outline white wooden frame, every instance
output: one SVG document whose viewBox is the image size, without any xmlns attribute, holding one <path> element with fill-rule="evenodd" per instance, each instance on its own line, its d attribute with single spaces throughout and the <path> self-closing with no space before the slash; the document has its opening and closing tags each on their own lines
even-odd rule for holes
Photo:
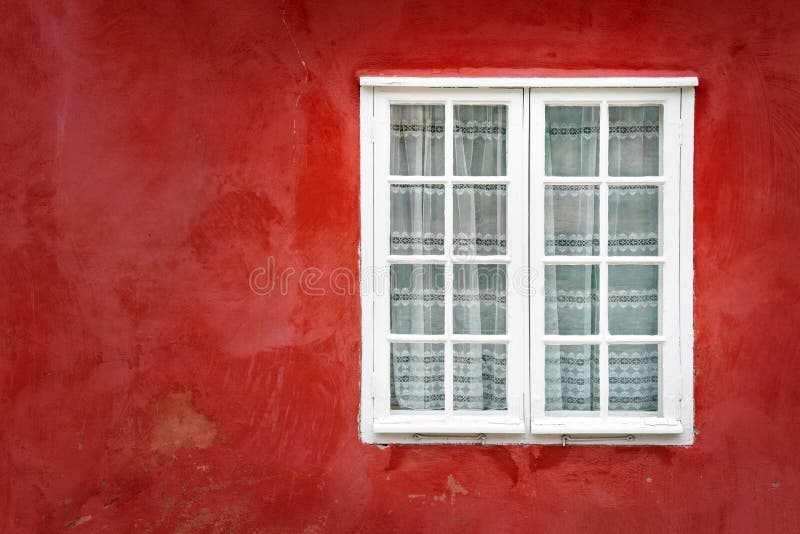
<svg viewBox="0 0 800 534">
<path fill-rule="evenodd" d="M 431 443 L 454 442 L 515 443 L 572 443 L 689 445 L 694 442 L 693 421 L 692 308 L 693 291 L 692 234 L 692 177 L 694 88 L 697 78 L 455 78 L 372 78 L 361 78 L 361 116 L 362 238 L 360 247 L 362 292 L 362 393 L 360 419 L 360 437 L 367 443 Z M 464 414 L 452 410 L 452 350 L 446 350 L 445 385 L 448 401 L 444 414 L 389 411 L 389 341 L 489 341 L 488 336 L 389 336 L 388 270 L 390 262 L 432 262 L 433 257 L 390 257 L 388 243 L 375 221 L 388 221 L 389 183 L 443 183 L 446 189 L 446 244 L 452 236 L 452 103 L 501 103 L 509 104 L 509 141 L 506 180 L 489 177 L 456 177 L 455 183 L 509 183 L 507 230 L 510 256 L 459 258 L 472 263 L 507 263 L 508 335 L 501 338 L 508 343 L 508 411 Z M 543 108 L 545 102 L 591 102 L 601 105 L 601 175 L 595 179 L 546 177 L 547 183 L 597 183 L 605 194 L 610 183 L 645 183 L 662 185 L 663 254 L 659 257 L 607 257 L 604 239 L 600 257 L 543 257 L 543 135 Z M 600 417 L 555 417 L 544 414 L 542 376 L 544 343 L 569 342 L 657 342 L 663 345 L 659 412 L 652 416 L 608 416 L 606 382 Z M 659 336 L 609 336 L 606 332 L 605 311 L 601 312 L 601 328 L 599 336 L 563 337 L 543 336 L 543 271 L 536 275 L 544 263 L 601 263 L 601 299 L 605 298 L 608 263 L 662 264 L 662 329 Z M 388 134 L 388 103 L 446 103 L 445 177 L 388 177 Z M 655 177 L 616 178 L 607 176 L 608 104 L 656 103 L 664 105 L 664 152 L 662 176 Z M 512 289 L 515 268 L 525 271 L 532 265 L 530 297 Z M 607 232 L 607 195 L 601 194 L 601 232 Z M 608 377 L 607 350 L 601 350 L 601 382 Z M 513 236 L 512 231 L 526 231 L 524 220 L 530 215 L 528 234 Z M 449 303 L 445 311 L 447 325 L 452 320 Z M 447 267 L 446 280 L 452 283 L 452 267 Z M 452 258 L 448 253 L 442 260 L 447 266 Z M 530 239 L 530 259 L 526 248 Z"/>
</svg>

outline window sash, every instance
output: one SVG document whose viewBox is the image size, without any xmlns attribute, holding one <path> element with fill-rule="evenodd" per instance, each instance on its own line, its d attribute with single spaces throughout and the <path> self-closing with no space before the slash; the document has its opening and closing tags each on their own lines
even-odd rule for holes
<svg viewBox="0 0 800 534">
<path fill-rule="evenodd" d="M 400 263 L 443 264 L 445 269 L 445 335 L 390 334 L 390 292 L 374 292 L 373 375 L 374 431 L 381 433 L 423 432 L 427 433 L 498 432 L 520 434 L 525 432 L 523 392 L 527 386 L 527 299 L 523 293 L 512 289 L 514 272 L 524 272 L 527 262 L 526 226 L 508 223 L 525 220 L 527 209 L 527 141 L 522 89 L 439 90 L 431 89 L 385 90 L 375 89 L 374 94 L 374 135 L 373 194 L 373 226 L 374 269 L 388 274 L 390 265 Z M 437 256 L 394 256 L 389 251 L 390 185 L 398 183 L 445 184 L 444 230 L 445 254 Z M 388 133 L 390 106 L 404 104 L 437 104 L 445 106 L 444 176 L 393 176 L 389 173 L 390 141 Z M 453 105 L 508 105 L 506 176 L 453 176 Z M 506 184 L 506 227 L 507 253 L 499 256 L 470 256 L 453 254 L 451 248 L 453 237 L 453 184 Z M 506 264 L 506 335 L 459 335 L 453 333 L 453 263 L 484 264 Z M 444 384 L 445 404 L 443 411 L 427 412 L 412 410 L 399 412 L 390 409 L 390 344 L 399 342 L 433 342 L 445 344 Z M 453 404 L 453 344 L 462 342 L 485 343 L 502 343 L 506 345 L 506 409 L 478 411 L 455 410 Z"/>
<path fill-rule="evenodd" d="M 637 89 L 577 89 L 547 90 L 531 89 L 530 169 L 531 181 L 530 224 L 531 268 L 541 274 L 533 280 L 531 326 L 531 433 L 536 434 L 570 434 L 600 432 L 620 432 L 624 429 L 631 433 L 683 433 L 675 392 L 680 391 L 680 330 L 677 313 L 669 311 L 678 309 L 677 297 L 679 285 L 679 220 L 680 150 L 678 134 L 680 123 L 680 89 L 647 90 Z M 600 205 L 599 220 L 600 252 L 598 256 L 546 256 L 544 239 L 545 217 L 544 186 L 568 183 L 595 184 L 600 186 Z M 544 335 L 544 265 L 589 264 L 599 265 L 599 335 L 583 336 Z M 569 344 L 579 342 L 599 345 L 599 363 L 600 411 L 587 417 L 548 414 L 545 409 L 545 344 Z M 662 175 L 655 177 L 609 177 L 608 161 L 609 141 L 608 107 L 618 105 L 663 105 Z M 562 177 L 545 175 L 545 106 L 600 106 L 599 151 L 598 177 Z M 609 256 L 607 249 L 608 239 L 608 197 L 609 185 L 643 183 L 661 185 L 662 203 L 659 225 L 663 253 L 658 256 Z M 657 264 L 661 266 L 659 294 L 659 335 L 647 336 L 610 335 L 608 331 L 608 265 Z M 659 408 L 657 414 L 623 415 L 609 411 L 609 345 L 617 343 L 637 343 L 660 344 L 661 350 L 659 377 Z"/>
</svg>

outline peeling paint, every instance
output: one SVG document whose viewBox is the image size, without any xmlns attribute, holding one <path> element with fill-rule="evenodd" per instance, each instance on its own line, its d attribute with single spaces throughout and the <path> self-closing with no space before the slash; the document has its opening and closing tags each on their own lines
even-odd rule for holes
<svg viewBox="0 0 800 534">
<path fill-rule="evenodd" d="M 450 492 L 450 496 L 451 504 L 455 503 L 455 495 L 457 494 L 466 495 L 470 492 L 467 490 L 457 482 L 452 474 L 448 475 L 447 482 L 447 487 Z"/>
<path fill-rule="evenodd" d="M 212 444 L 217 433 L 215 425 L 207 417 L 196 410 L 191 401 L 193 395 L 189 392 L 169 393 L 152 408 L 152 421 L 153 427 L 150 433 L 149 448 L 154 451 L 166 454 L 170 454 L 183 447 L 204 449 Z"/>
<path fill-rule="evenodd" d="M 66 528 L 71 529 L 81 525 L 88 522 L 92 519 L 92 515 L 84 515 L 77 519 L 73 522 L 67 525 Z"/>
</svg>

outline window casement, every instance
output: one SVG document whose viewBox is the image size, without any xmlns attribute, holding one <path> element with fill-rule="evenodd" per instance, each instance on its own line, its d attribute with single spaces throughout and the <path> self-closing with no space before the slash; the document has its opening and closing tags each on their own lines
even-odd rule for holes
<svg viewBox="0 0 800 534">
<path fill-rule="evenodd" d="M 372 78 L 361 78 L 362 212 L 361 269 L 363 332 L 361 438 L 368 443 L 449 442 L 522 443 L 692 444 L 693 440 L 692 321 L 692 140 L 695 78 Z"/>
</svg>

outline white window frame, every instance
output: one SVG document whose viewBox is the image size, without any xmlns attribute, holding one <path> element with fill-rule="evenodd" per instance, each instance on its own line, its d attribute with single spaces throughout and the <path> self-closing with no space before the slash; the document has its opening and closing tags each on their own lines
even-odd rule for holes
<svg viewBox="0 0 800 534">
<path fill-rule="evenodd" d="M 362 377 L 360 437 L 366 443 L 412 443 L 481 442 L 485 443 L 683 445 L 693 444 L 693 249 L 692 206 L 694 88 L 698 83 L 697 77 L 545 78 L 477 78 L 361 77 L 361 199 Z M 452 350 L 445 351 L 445 389 L 448 400 L 444 412 L 392 412 L 389 408 L 389 341 L 432 341 L 429 337 L 390 335 L 389 330 L 389 298 L 388 275 L 390 262 L 434 263 L 436 256 L 390 257 L 386 230 L 389 218 L 389 183 L 445 183 L 445 243 L 452 237 L 452 181 L 459 183 L 508 183 L 507 217 L 509 257 L 472 257 L 470 263 L 507 263 L 508 334 L 502 337 L 508 342 L 508 411 L 467 414 L 452 411 Z M 601 417 L 545 416 L 543 396 L 544 343 L 569 341 L 565 336 L 544 336 L 543 263 L 601 263 L 601 301 L 604 301 L 608 263 L 662 263 L 662 286 L 673 290 L 661 292 L 662 330 L 660 336 L 604 336 L 606 311 L 601 311 L 601 333 L 572 341 L 605 343 L 660 341 L 663 347 L 658 415 L 612 416 L 607 413 L 608 352 L 600 350 Z M 606 257 L 604 238 L 600 257 L 543 257 L 543 183 L 571 183 L 597 183 L 601 188 L 600 234 L 607 232 L 607 185 L 645 183 L 662 185 L 662 257 Z M 445 177 L 388 177 L 388 111 L 390 103 L 446 103 Z M 543 111 L 545 103 L 574 103 L 589 102 L 601 106 L 600 177 L 544 177 L 544 135 Z M 663 173 L 657 177 L 616 178 L 607 176 L 608 105 L 648 103 L 664 105 L 663 153 L 680 156 L 663 158 Z M 452 103 L 509 104 L 507 178 L 452 176 Z M 452 291 L 452 259 L 448 250 L 443 258 L 447 291 Z M 484 336 L 444 336 L 441 341 L 491 342 Z M 450 326 L 452 318 L 450 299 L 446 299 L 445 322 Z M 519 291 L 520 273 L 524 273 L 530 292 Z"/>
</svg>

